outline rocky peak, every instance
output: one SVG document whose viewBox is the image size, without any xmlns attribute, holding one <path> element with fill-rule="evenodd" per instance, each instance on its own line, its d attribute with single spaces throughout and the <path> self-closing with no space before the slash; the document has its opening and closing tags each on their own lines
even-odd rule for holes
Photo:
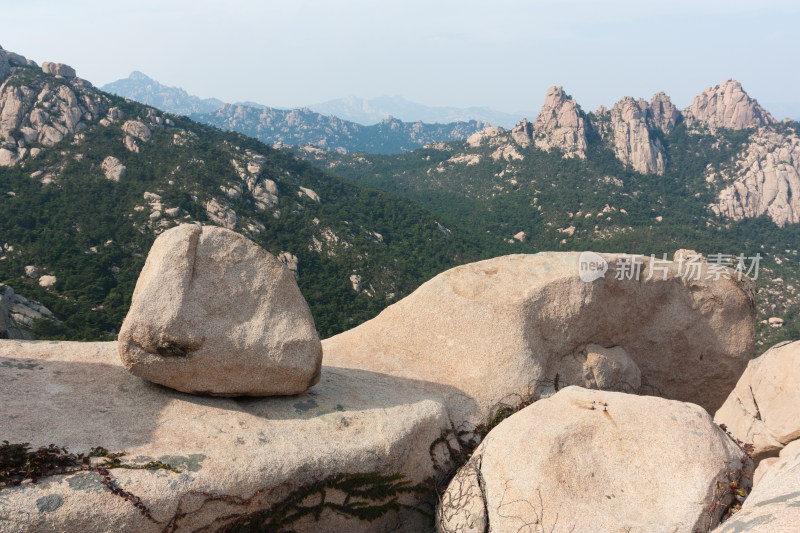
<svg viewBox="0 0 800 533">
<path fill-rule="evenodd" d="M 683 111 L 684 117 L 689 124 L 698 122 L 712 128 L 726 128 L 736 130 L 758 127 L 776 123 L 775 119 L 744 91 L 740 82 L 729 78 L 724 82 L 713 87 L 708 88 L 694 99 L 693 104 Z"/>
<path fill-rule="evenodd" d="M 651 97 L 650 106 L 650 118 L 652 122 L 652 126 L 661 130 L 666 134 L 671 133 L 681 115 L 679 111 L 671 101 L 670 97 L 663 92 L 658 92 Z"/>
<path fill-rule="evenodd" d="M 609 132 L 605 134 L 615 153 L 616 157 L 626 165 L 641 173 L 648 173 L 663 174 L 666 163 L 666 156 L 664 148 L 659 140 L 651 135 L 650 128 L 648 121 L 650 107 L 646 101 L 642 99 L 635 100 L 631 97 L 625 97 L 615 104 L 609 114 L 610 118 Z"/>
<path fill-rule="evenodd" d="M 585 158 L 585 151 L 587 147 L 586 124 L 582 111 L 577 103 L 559 86 L 549 87 L 543 107 L 542 108 L 533 124 L 533 133 L 535 145 L 539 148 L 549 152 L 553 147 L 563 150 L 566 157 L 576 157 Z"/>
</svg>

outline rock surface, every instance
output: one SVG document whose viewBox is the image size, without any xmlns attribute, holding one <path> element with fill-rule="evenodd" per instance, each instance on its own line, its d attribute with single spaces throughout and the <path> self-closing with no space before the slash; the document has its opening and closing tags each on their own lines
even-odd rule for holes
<svg viewBox="0 0 800 533">
<path fill-rule="evenodd" d="M 101 165 L 105 175 L 106 179 L 113 181 L 119 181 L 125 174 L 127 169 L 118 159 L 112 156 L 107 156 L 104 160 Z"/>
<path fill-rule="evenodd" d="M 0 528 L 4 533 L 60 531 L 140 533 L 210 531 L 247 522 L 266 531 L 332 532 L 425 531 L 430 520 L 411 508 L 391 510 L 371 523 L 322 507 L 320 517 L 309 514 L 296 521 L 278 525 L 277 521 L 318 503 L 343 504 L 345 493 L 321 482 L 340 473 L 346 483 L 356 474 L 401 474 L 411 487 L 437 473 L 429 447 L 450 426 L 445 408 L 413 382 L 362 371 L 324 368 L 319 385 L 299 396 L 252 399 L 201 398 L 162 388 L 132 376 L 120 365 L 116 343 L 27 342 L 0 340 L 0 397 L 3 436 L 13 443 L 29 442 L 33 448 L 55 444 L 86 454 L 92 447 L 103 446 L 111 452 L 127 452 L 122 462 L 139 465 L 158 459 L 181 471 L 109 469 L 114 484 L 140 498 L 154 520 L 147 519 L 131 502 L 111 493 L 97 473 L 89 472 L 51 476 L 32 484 L 3 488 L 0 494 Z M 364 501 L 368 510 L 390 502 L 391 497 L 370 501 L 351 492 L 350 504 Z M 422 493 L 400 493 L 399 502 L 413 507 L 422 504 Z M 367 490 L 374 485 L 374 476 L 365 476 L 363 484 L 350 486 Z M 292 502 L 300 490 L 317 487 L 306 497 Z"/>
<path fill-rule="evenodd" d="M 750 361 L 745 371 L 724 404 L 715 414 L 715 422 L 725 425 L 730 433 L 737 439 L 754 445 L 753 457 L 757 462 L 764 458 L 777 455 L 781 449 L 789 443 L 800 438 L 800 360 L 800 341 L 778 344 L 759 357 Z"/>
<path fill-rule="evenodd" d="M 586 131 L 587 126 L 581 108 L 572 98 L 564 92 L 563 87 L 549 87 L 544 103 L 531 128 L 532 140 L 537 147 L 546 151 L 557 148 L 563 151 L 565 157 L 574 157 L 585 158 L 585 151 L 588 145 Z"/>
<path fill-rule="evenodd" d="M 50 74 L 54 76 L 60 76 L 66 78 L 76 78 L 76 72 L 73 68 L 68 65 L 64 64 L 45 61 L 43 62 L 41 67 L 43 72 Z"/>
<path fill-rule="evenodd" d="M 708 88 L 694 99 L 693 103 L 683 111 L 684 118 L 689 126 L 697 122 L 711 128 L 726 128 L 736 130 L 758 127 L 776 123 L 775 119 L 744 91 L 740 82 L 730 79 L 722 83 Z"/>
<path fill-rule="evenodd" d="M 800 441 L 796 441 L 782 449 L 779 459 L 766 470 L 742 506 L 741 510 L 719 528 L 714 530 L 715 533 L 796 533 L 800 522 Z"/>
<path fill-rule="evenodd" d="M 225 228 L 230 229 L 234 229 L 239 222 L 239 218 L 235 211 L 228 205 L 213 198 L 205 204 L 206 213 L 209 219 L 215 223 L 220 225 Z"/>
<path fill-rule="evenodd" d="M 626 266 L 626 256 L 606 255 L 596 257 L 609 263 L 605 277 L 584 283 L 579 276 L 579 253 L 544 253 L 506 256 L 454 268 L 426 282 L 412 294 L 384 310 L 377 318 L 322 342 L 326 364 L 338 367 L 357 368 L 451 387 L 461 393 L 447 397 L 454 423 L 486 423 L 501 402 L 518 404 L 523 396 L 551 393 L 556 385 L 586 384 L 587 345 L 595 344 L 605 348 L 621 347 L 641 372 L 641 392 L 697 403 L 713 412 L 723 403 L 752 356 L 754 344 L 753 283 L 747 279 L 692 280 L 677 276 L 677 264 L 669 263 L 666 281 L 658 271 L 648 281 L 649 263 L 642 265 L 641 280 L 617 279 L 615 273 Z M 707 263 L 700 267 L 700 277 L 706 276 Z M 614 375 L 637 374 L 631 368 Z"/>
<path fill-rule="evenodd" d="M 450 484 L 437 510 L 438 532 L 487 531 L 517 531 L 521 523 L 537 527 L 531 531 L 564 532 L 694 532 L 715 526 L 733 496 L 718 494 L 717 484 L 741 479 L 740 469 L 749 476 L 753 470 L 742 449 L 712 422 L 711 417 L 697 405 L 658 398 L 569 387 L 547 399 L 539 401 L 508 418 L 492 430 Z M 664 495 L 665 468 L 669 470 L 670 495 Z"/>
<path fill-rule="evenodd" d="M 134 291 L 131 306 L 119 334 L 120 357 L 130 372 L 145 379 L 185 392 L 230 396 L 250 395 L 255 396 L 297 394 L 318 382 L 321 362 L 321 346 L 310 311 L 297 286 L 294 276 L 273 256 L 239 234 L 212 226 L 182 225 L 165 232 L 155 240 Z"/>
<path fill-rule="evenodd" d="M 737 155 L 735 166 L 722 172 L 723 187 L 718 194 L 717 203 L 710 206 L 716 214 L 737 219 L 757 217 L 766 214 L 779 226 L 800 222 L 800 137 L 794 129 L 790 128 L 781 132 L 762 127 L 752 138 L 744 150 Z M 716 181 L 716 175 L 710 172 L 707 176 L 707 181 Z"/>
<path fill-rule="evenodd" d="M 617 158 L 624 164 L 641 173 L 663 174 L 666 167 L 666 152 L 660 141 L 651 135 L 649 130 L 648 115 L 649 107 L 646 101 L 641 99 L 637 101 L 630 97 L 625 97 L 614 105 L 610 112 L 611 132 L 611 143 Z M 668 126 L 671 119 L 662 116 L 659 120 Z M 660 102 L 663 111 L 664 101 Z"/>
<path fill-rule="evenodd" d="M 10 82 L 17 77 L 13 76 L 4 82 L 0 72 L 0 139 L 4 140 L 0 146 L 0 166 L 13 166 L 42 146 L 50 146 L 77 133 L 93 121 L 98 120 L 105 114 L 109 102 L 107 98 L 94 91 L 86 84 L 70 75 L 69 67 L 60 64 L 44 63 L 43 70 L 53 69 L 66 79 L 56 84 L 53 79 L 42 75 L 37 76 L 20 86 Z M 5 59 L 11 54 L 7 52 L 0 57 L 0 71 Z M 13 61 L 18 64 L 20 56 L 13 54 Z"/>
<path fill-rule="evenodd" d="M 649 117 L 653 126 L 661 130 L 666 135 L 670 134 L 674 129 L 681 117 L 681 113 L 671 101 L 671 99 L 663 92 L 657 92 L 651 99 L 649 109 Z"/>
</svg>

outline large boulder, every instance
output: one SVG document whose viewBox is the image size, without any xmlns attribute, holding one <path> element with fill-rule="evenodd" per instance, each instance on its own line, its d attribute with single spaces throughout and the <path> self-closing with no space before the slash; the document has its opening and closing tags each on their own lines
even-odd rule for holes
<svg viewBox="0 0 800 533">
<path fill-rule="evenodd" d="M 719 528 L 714 533 L 795 533 L 800 530 L 800 441 L 794 441 L 781 450 L 778 460 L 767 469 L 742 506 L 741 510 Z"/>
<path fill-rule="evenodd" d="M 653 264 L 645 260 L 638 278 L 623 271 L 631 264 L 630 256 L 588 254 L 579 263 L 579 253 L 542 253 L 534 255 L 512 255 L 461 266 L 440 274 L 368 322 L 322 342 L 327 365 L 357 368 L 444 385 L 460 392 L 447 398 L 455 422 L 477 425 L 487 421 L 500 403 L 519 403 L 523 396 L 539 397 L 569 384 L 645 393 L 696 403 L 713 413 L 722 404 L 752 356 L 754 344 L 754 291 L 752 282 L 725 269 L 716 280 L 708 263 L 694 264 L 698 278 L 677 275 L 679 267 L 688 272 L 686 264 L 668 262 Z M 593 264 L 600 270 L 579 272 L 579 265 Z"/>
<path fill-rule="evenodd" d="M 119 333 L 119 352 L 125 367 L 134 375 L 181 391 L 222 396 L 256 396 L 298 394 L 318 382 L 322 356 L 320 343 L 309 308 L 298 288 L 294 276 L 273 256 L 241 235 L 222 228 L 186 224 L 166 231 L 155 240 L 134 290 L 131 306 Z"/>
<path fill-rule="evenodd" d="M 509 417 L 492 430 L 448 486 L 437 511 L 438 532 L 518 531 L 524 523 L 533 531 L 556 533 L 597 531 L 639 533 L 707 531 L 717 524 L 726 507 L 733 501 L 730 483 L 746 483 L 753 466 L 742 449 L 714 423 L 709 415 L 697 405 L 658 398 L 569 387 L 547 399 L 541 400 Z"/>
<path fill-rule="evenodd" d="M 777 455 L 786 444 L 800 438 L 800 345 L 799 341 L 778 344 L 759 357 L 750 361 L 745 371 L 723 405 L 715 414 L 715 422 L 725 425 L 730 433 L 736 438 L 754 446 L 753 457 L 757 462 L 764 458 Z"/>
<path fill-rule="evenodd" d="M 355 370 L 323 368 L 319 385 L 300 396 L 240 399 L 196 397 L 157 386 L 128 374 L 119 361 L 116 343 L 86 343 L 0 340 L 0 404 L 2 408 L 2 440 L 30 444 L 32 450 L 53 444 L 84 455 L 99 446 L 111 453 L 127 452 L 119 461 L 136 467 L 157 460 L 177 470 L 109 468 L 103 473 L 101 457 L 95 469 L 50 476 L 18 486 L 0 486 L 0 529 L 5 533 L 30 533 L 47 531 L 145 533 L 234 530 L 320 532 L 426 531 L 433 525 L 418 509 L 433 513 L 434 491 L 420 492 L 417 485 L 437 474 L 432 445 L 451 426 L 444 406 L 412 381 Z"/>
</svg>

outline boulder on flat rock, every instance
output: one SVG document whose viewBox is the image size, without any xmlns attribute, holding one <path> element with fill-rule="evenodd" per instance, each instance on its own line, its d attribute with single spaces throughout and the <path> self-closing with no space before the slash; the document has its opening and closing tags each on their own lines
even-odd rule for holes
<svg viewBox="0 0 800 533">
<path fill-rule="evenodd" d="M 779 343 L 759 357 L 750 361 L 745 371 L 723 405 L 715 414 L 715 422 L 725 425 L 732 435 L 743 442 L 753 444 L 754 448 L 753 456 L 757 463 L 764 458 L 777 455 L 782 448 L 789 443 L 800 438 L 800 351 L 800 341 Z"/>
<path fill-rule="evenodd" d="M 131 306 L 119 333 L 119 352 L 125 366 L 133 375 L 185 392 L 223 396 L 257 396 L 298 394 L 318 382 L 322 355 L 320 343 L 309 308 L 298 288 L 294 276 L 273 256 L 241 235 L 223 228 L 185 224 L 168 230 L 155 240 L 134 290 Z"/>
<path fill-rule="evenodd" d="M 796 533 L 800 528 L 800 441 L 794 441 L 781 450 L 779 458 L 763 474 L 743 504 L 741 509 L 719 528 L 714 530 L 714 533 Z"/>
<path fill-rule="evenodd" d="M 414 508 L 433 512 L 434 497 L 410 489 L 437 473 L 430 447 L 450 425 L 444 406 L 411 381 L 355 370 L 323 368 L 319 385 L 297 397 L 233 398 L 196 397 L 154 385 L 129 374 L 119 362 L 116 343 L 92 343 L 0 340 L 0 394 L 2 438 L 13 443 L 30 443 L 32 450 L 53 444 L 84 454 L 101 445 L 112 453 L 127 452 L 120 460 L 127 465 L 142 465 L 158 460 L 177 470 L 110 468 L 108 482 L 95 470 L 44 477 L 38 481 L 0 489 L 0 529 L 5 533 L 36 533 L 44 531 L 146 533 L 205 531 L 247 531 L 350 532 L 397 531 L 415 533 L 430 528 L 429 519 Z M 358 513 L 375 513 L 373 521 L 357 519 Z M 113 493 L 110 486 L 119 487 L 129 495 Z"/>
<path fill-rule="evenodd" d="M 659 398 L 569 387 L 510 416 L 491 431 L 447 488 L 437 511 L 437 532 L 487 531 L 519 531 L 521 523 L 534 526 L 529 530 L 556 533 L 577 532 L 662 533 L 705 531 L 716 525 L 733 496 L 730 491 L 718 491 L 718 482 L 728 487 L 731 481 L 746 483 L 753 466 L 742 449 L 714 423 L 700 406 Z"/>
<path fill-rule="evenodd" d="M 722 404 L 753 355 L 755 319 L 753 282 L 729 272 L 731 278 L 708 279 L 708 263 L 698 264 L 691 276 L 678 276 L 678 264 L 667 261 L 652 266 L 644 259 L 637 281 L 631 256 L 587 253 L 594 262 L 577 253 L 541 253 L 533 255 L 511 255 L 461 266 L 440 274 L 368 322 L 322 342 L 326 365 L 357 368 L 445 385 L 462 392 L 448 399 L 454 422 L 486 423 L 500 403 L 520 403 L 520 396 L 539 397 L 569 384 L 591 386 L 595 368 L 621 391 L 636 391 L 696 403 L 713 412 Z M 588 361 L 591 344 L 614 351 L 617 362 L 598 367 L 599 361 Z M 595 264 L 596 271 L 579 271 L 579 265 Z M 588 273 L 598 279 L 581 281 Z M 630 387 L 639 376 L 640 387 Z"/>
</svg>

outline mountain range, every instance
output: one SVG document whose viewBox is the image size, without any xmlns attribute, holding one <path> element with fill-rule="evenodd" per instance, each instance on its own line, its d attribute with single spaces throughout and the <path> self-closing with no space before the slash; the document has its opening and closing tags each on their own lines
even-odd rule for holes
<svg viewBox="0 0 800 533">
<path fill-rule="evenodd" d="M 169 227 L 187 223 L 213 224 L 236 230 L 280 258 L 297 275 L 299 285 L 310 304 L 318 331 L 325 336 L 357 325 L 418 286 L 424 280 L 453 265 L 482 256 L 474 239 L 459 237 L 457 229 L 446 231 L 431 213 L 398 196 L 324 173 L 294 156 L 237 133 L 224 132 L 154 108 L 97 90 L 67 65 L 45 62 L 41 66 L 17 54 L 0 49 L 0 227 L 0 279 L 28 298 L 41 302 L 64 321 L 33 324 L 39 338 L 102 339 L 117 331 L 128 308 L 133 288 L 153 239 Z"/>
<path fill-rule="evenodd" d="M 359 120 L 346 120 L 353 114 L 344 113 L 344 119 L 334 113 L 321 114 L 308 108 L 287 110 L 269 107 L 252 102 L 226 104 L 217 99 L 200 99 L 179 88 L 166 86 L 135 70 L 129 77 L 103 86 L 104 91 L 131 99 L 171 113 L 190 116 L 196 121 L 212 125 L 221 129 L 240 132 L 269 144 L 286 145 L 311 145 L 321 148 L 345 153 L 363 151 L 374 153 L 396 153 L 412 150 L 434 142 L 461 140 L 488 125 L 481 121 L 466 118 L 471 113 L 453 108 L 428 108 L 399 99 L 390 99 L 404 114 L 429 109 L 439 117 L 452 116 L 446 123 L 425 123 L 421 121 L 405 122 L 392 117 L 365 101 L 343 100 L 338 104 L 330 102 L 328 107 L 344 110 L 348 101 L 352 111 L 358 106 L 378 117 L 367 125 L 363 124 L 364 113 L 358 115 Z"/>
<path fill-rule="evenodd" d="M 323 337 L 340 332 L 369 318 L 437 273 L 464 262 L 506 254 L 556 250 L 590 250 L 661 256 L 685 248 L 731 257 L 762 257 L 759 283 L 759 346 L 800 335 L 800 277 L 798 273 L 800 173 L 800 140 L 797 122 L 778 122 L 733 79 L 704 90 L 687 109 L 678 110 L 662 92 L 647 100 L 625 97 L 611 108 L 588 113 L 560 87 L 550 88 L 535 121 L 521 120 L 514 128 L 481 127 L 461 140 L 427 143 L 425 147 L 394 154 L 344 153 L 306 145 L 279 150 L 239 133 L 225 131 L 97 90 L 67 65 L 46 62 L 41 65 L 0 49 L 0 282 L 50 308 L 63 323 L 33 324 L 40 338 L 107 338 L 124 317 L 138 273 L 154 237 L 178 223 L 216 224 L 238 231 L 280 258 L 295 273 Z M 308 118 L 298 111 L 278 117 L 283 122 Z"/>
<path fill-rule="evenodd" d="M 410 101 L 395 95 L 365 99 L 352 96 L 336 99 L 313 105 L 307 106 L 313 111 L 328 115 L 333 115 L 343 119 L 363 124 L 373 124 L 390 116 L 406 121 L 420 121 L 428 123 L 440 123 L 463 122 L 475 120 L 498 126 L 509 128 L 516 124 L 521 116 L 527 116 L 530 112 L 507 113 L 484 107 L 475 107 L 463 108 L 443 106 L 428 106 Z"/>
</svg>

